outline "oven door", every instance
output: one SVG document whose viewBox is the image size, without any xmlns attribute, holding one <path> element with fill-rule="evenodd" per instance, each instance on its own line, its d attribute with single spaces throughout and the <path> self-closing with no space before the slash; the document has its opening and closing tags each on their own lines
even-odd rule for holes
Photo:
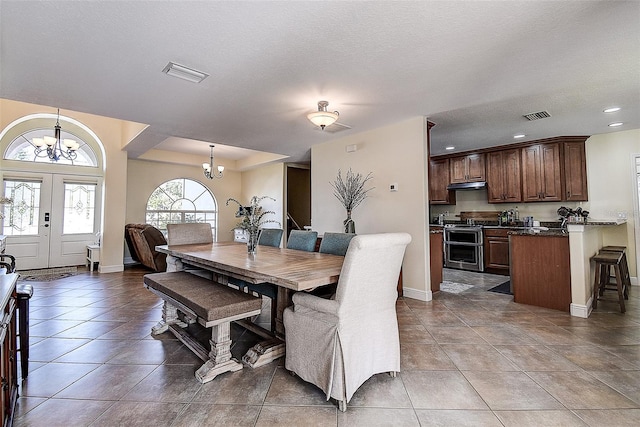
<svg viewBox="0 0 640 427">
<path fill-rule="evenodd" d="M 463 228 L 452 227 L 444 230 L 444 249 L 445 267 L 457 268 L 458 269 L 481 272 L 484 271 L 483 242 L 482 229 L 473 227 Z"/>
</svg>

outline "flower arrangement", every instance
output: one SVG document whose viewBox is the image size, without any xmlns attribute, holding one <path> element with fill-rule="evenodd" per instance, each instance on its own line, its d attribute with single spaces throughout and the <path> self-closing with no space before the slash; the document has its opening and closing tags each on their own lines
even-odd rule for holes
<svg viewBox="0 0 640 427">
<path fill-rule="evenodd" d="M 228 206 L 230 202 L 235 202 L 239 208 L 235 216 L 242 219 L 235 227 L 246 230 L 249 234 L 249 239 L 247 243 L 249 253 L 255 253 L 255 252 L 259 230 L 265 223 L 276 223 L 280 225 L 279 221 L 263 218 L 269 214 L 275 214 L 275 211 L 264 210 L 260 204 L 261 201 L 265 199 L 269 199 L 275 202 L 274 198 L 267 196 L 260 196 L 262 197 L 252 196 L 249 206 L 243 206 L 238 200 L 231 198 L 227 199 L 226 204 Z"/>
<path fill-rule="evenodd" d="M 13 202 L 12 198 L 0 197 L 0 205 L 8 204 L 12 204 Z M 4 214 L 3 210 L 0 210 L 0 219 L 2 219 L 4 218 Z"/>
<path fill-rule="evenodd" d="M 365 184 L 373 177 L 371 172 L 364 176 L 359 173 L 354 173 L 350 168 L 347 172 L 344 180 L 341 174 L 341 170 L 339 170 L 336 180 L 330 183 L 334 189 L 334 195 L 346 209 L 347 213 L 347 217 L 343 223 L 345 229 L 345 233 L 355 233 L 355 224 L 351 217 L 351 213 L 354 208 L 361 204 L 363 200 L 367 197 L 368 192 L 374 188 L 365 189 Z"/>
</svg>

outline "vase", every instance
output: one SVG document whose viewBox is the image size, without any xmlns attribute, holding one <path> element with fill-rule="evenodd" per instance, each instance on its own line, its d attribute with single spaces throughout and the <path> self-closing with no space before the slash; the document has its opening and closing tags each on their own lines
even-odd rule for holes
<svg viewBox="0 0 640 427">
<path fill-rule="evenodd" d="M 255 255 L 257 250 L 258 234 L 259 233 L 249 233 L 248 236 L 247 245 L 247 249 L 248 255 Z"/>
<path fill-rule="evenodd" d="M 347 209 L 347 217 L 343 222 L 345 233 L 348 233 L 355 234 L 355 223 L 351 217 L 351 211 Z"/>
</svg>

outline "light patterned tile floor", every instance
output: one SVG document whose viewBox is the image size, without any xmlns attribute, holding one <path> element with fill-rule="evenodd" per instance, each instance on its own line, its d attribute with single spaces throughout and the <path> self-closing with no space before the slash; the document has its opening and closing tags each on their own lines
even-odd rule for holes
<svg viewBox="0 0 640 427">
<path fill-rule="evenodd" d="M 402 372 L 394 379 L 385 374 L 375 375 L 356 392 L 345 414 L 338 411 L 335 402 L 326 402 L 320 390 L 287 373 L 280 360 L 259 368 L 227 373 L 202 386 L 192 375 L 202 362 L 168 332 L 158 337 L 150 337 L 150 327 L 161 318 L 161 301 L 142 287 L 143 268 L 131 267 L 120 273 L 100 274 L 80 270 L 76 276 L 49 282 L 32 282 L 35 290 L 31 303 L 31 356 L 29 377 L 22 381 L 14 426 L 275 426 L 379 426 L 600 426 L 637 425 L 640 414 L 640 289 L 633 287 L 625 314 L 620 314 L 616 304 L 601 303 L 588 320 L 571 317 L 566 313 L 513 303 L 513 297 L 486 291 L 504 281 L 506 277 L 445 269 L 446 280 L 473 286 L 458 293 L 438 292 L 430 302 L 400 298 L 397 305 L 401 342 Z M 234 325 L 232 333 L 238 344 L 231 350 L 236 358 L 257 338 Z"/>
</svg>

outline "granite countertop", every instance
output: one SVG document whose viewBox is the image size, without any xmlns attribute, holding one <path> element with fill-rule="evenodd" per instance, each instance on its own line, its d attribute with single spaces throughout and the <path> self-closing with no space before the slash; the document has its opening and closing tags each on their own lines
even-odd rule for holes
<svg viewBox="0 0 640 427">
<path fill-rule="evenodd" d="M 517 230 L 510 231 L 508 234 L 512 235 L 544 237 L 569 237 L 569 234 L 566 230 L 558 228 L 545 230 L 533 231 L 537 229 L 535 227 L 533 228 Z"/>
</svg>

